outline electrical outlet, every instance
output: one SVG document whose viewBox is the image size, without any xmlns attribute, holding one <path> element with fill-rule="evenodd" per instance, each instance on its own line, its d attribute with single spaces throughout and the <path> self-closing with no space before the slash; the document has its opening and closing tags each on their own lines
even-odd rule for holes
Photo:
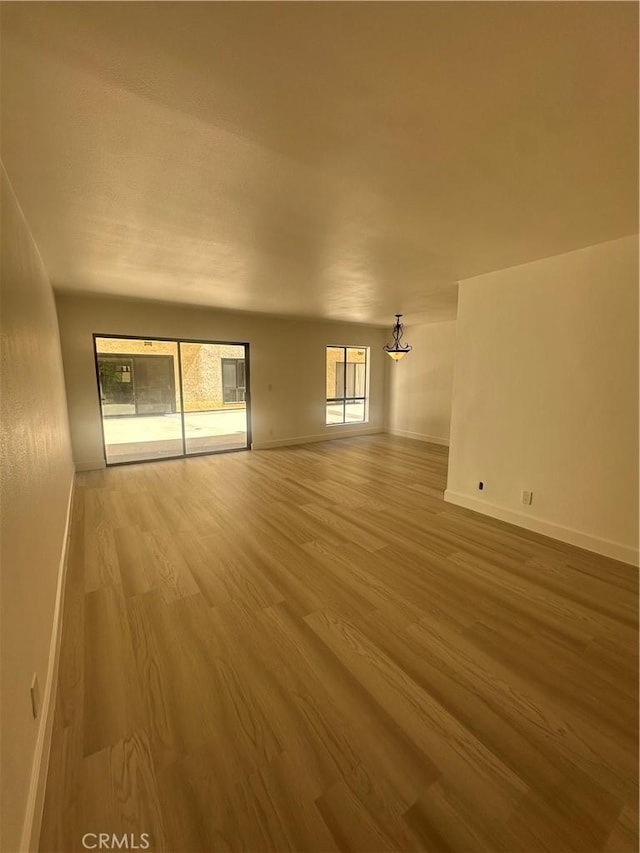
<svg viewBox="0 0 640 853">
<path fill-rule="evenodd" d="M 521 500 L 522 504 L 527 505 L 532 505 L 533 491 L 523 490 L 521 493 Z"/>
<path fill-rule="evenodd" d="M 34 673 L 30 690 L 31 704 L 33 717 L 35 720 L 38 716 L 40 708 L 40 703 L 39 686 L 37 674 Z"/>
</svg>

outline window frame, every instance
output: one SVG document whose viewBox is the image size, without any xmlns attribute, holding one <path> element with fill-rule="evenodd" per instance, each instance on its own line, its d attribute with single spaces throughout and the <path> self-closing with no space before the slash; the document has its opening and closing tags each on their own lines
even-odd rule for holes
<svg viewBox="0 0 640 853">
<path fill-rule="evenodd" d="M 155 335 L 128 335 L 100 332 L 93 332 L 92 336 L 94 365 L 100 414 L 103 452 L 106 467 L 113 467 L 138 464 L 148 464 L 158 461 L 165 461 L 175 459 L 187 459 L 199 456 L 218 455 L 228 453 L 242 452 L 253 448 L 250 352 L 250 341 L 218 340 L 208 340 L 185 338 L 174 338 Z M 130 341 L 153 341 L 177 344 L 178 372 L 178 385 L 179 391 L 182 440 L 182 453 L 175 455 L 123 461 L 108 461 L 103 417 L 102 412 L 100 378 L 98 356 L 100 355 L 97 343 L 99 339 L 106 339 Z M 181 344 L 194 344 L 232 346 L 243 346 L 245 353 L 245 368 L 246 442 L 245 446 L 231 449 L 209 450 L 198 452 L 187 452 L 184 421 L 183 390 L 183 377 L 181 363 Z M 154 357 L 151 353 L 148 357 Z"/>
<path fill-rule="evenodd" d="M 325 345 L 325 393 L 327 384 L 328 360 L 328 350 L 343 350 L 343 362 L 335 362 L 345 364 L 343 374 L 343 396 L 326 397 L 325 404 L 325 427 L 354 425 L 368 423 L 369 407 L 369 347 L 352 345 Z M 359 364 L 363 362 L 347 362 L 348 350 L 364 351 L 364 394 L 356 396 L 347 396 L 347 384 L 348 372 L 347 365 L 350 363 Z M 356 403 L 363 402 L 363 416 L 361 420 L 346 420 L 346 407 L 348 403 Z M 327 422 L 327 404 L 342 404 L 342 421 Z"/>
</svg>

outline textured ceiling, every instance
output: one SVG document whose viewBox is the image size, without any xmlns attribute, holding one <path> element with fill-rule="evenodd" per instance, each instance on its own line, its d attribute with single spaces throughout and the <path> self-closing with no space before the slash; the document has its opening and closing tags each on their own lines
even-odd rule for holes
<svg viewBox="0 0 640 853">
<path fill-rule="evenodd" d="M 409 323 L 454 317 L 457 280 L 637 232 L 638 96 L 638 4 L 609 2 L 445 3 L 35 3 L 2 4 L 2 155 L 55 287 L 66 290 L 128 295 L 254 311 L 326 317 L 387 324 L 399 310 Z"/>
</svg>

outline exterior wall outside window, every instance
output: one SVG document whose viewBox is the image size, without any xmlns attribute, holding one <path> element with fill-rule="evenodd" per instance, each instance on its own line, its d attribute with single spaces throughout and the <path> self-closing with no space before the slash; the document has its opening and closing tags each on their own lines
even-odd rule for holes
<svg viewBox="0 0 640 853">
<path fill-rule="evenodd" d="M 344 361 L 344 350 L 341 348 L 327 348 L 326 355 L 327 362 L 326 369 L 327 386 L 326 395 L 329 398 L 336 396 L 336 364 Z M 366 363 L 366 348 L 353 348 L 348 351 L 348 363 Z"/>
<path fill-rule="evenodd" d="M 183 376 L 184 412 L 189 412 L 236 408 L 245 408 L 245 403 L 224 403 L 222 384 L 222 358 L 244 358 L 244 347 L 225 344 L 207 344 L 203 345 L 186 343 L 182 346 L 181 353 Z M 115 354 L 168 355 L 175 356 L 175 343 L 167 341 L 149 341 L 128 339 L 98 338 L 96 342 L 98 354 Z M 180 409 L 180 386 L 177 358 L 174 357 L 175 390 L 176 396 L 176 412 Z"/>
</svg>

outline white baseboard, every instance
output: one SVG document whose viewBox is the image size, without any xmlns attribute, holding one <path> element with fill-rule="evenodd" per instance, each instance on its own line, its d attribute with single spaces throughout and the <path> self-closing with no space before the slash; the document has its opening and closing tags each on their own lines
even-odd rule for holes
<svg viewBox="0 0 640 853">
<path fill-rule="evenodd" d="M 72 477 L 68 500 L 63 544 L 58 573 L 58 579 L 50 645 L 48 667 L 33 761 L 30 785 L 20 847 L 20 851 L 38 851 L 39 844 L 53 727 L 58 674 L 63 602 L 65 586 L 70 529 L 75 477 Z"/>
<path fill-rule="evenodd" d="M 419 433 L 394 428 L 390 428 L 386 431 L 390 434 L 402 437 L 439 445 L 446 446 L 448 447 L 450 443 L 448 438 Z"/>
<path fill-rule="evenodd" d="M 536 517 L 483 500 L 447 489 L 444 494 L 445 501 L 455 504 L 480 513 L 533 531 L 567 543 L 635 566 L 639 566 L 639 552 L 637 548 L 598 537 Z"/>
<path fill-rule="evenodd" d="M 77 472 L 89 471 L 94 470 L 100 470 L 106 468 L 106 464 L 103 458 L 99 460 L 80 462 L 76 463 L 75 468 Z"/>
<path fill-rule="evenodd" d="M 382 428 L 360 427 L 355 427 L 350 425 L 345 428 L 340 429 L 340 426 L 333 427 L 326 433 L 311 435 L 293 437 L 252 443 L 252 450 L 263 450 L 286 446 L 312 443 L 322 441 L 366 435 L 377 434 L 383 432 Z"/>
</svg>

